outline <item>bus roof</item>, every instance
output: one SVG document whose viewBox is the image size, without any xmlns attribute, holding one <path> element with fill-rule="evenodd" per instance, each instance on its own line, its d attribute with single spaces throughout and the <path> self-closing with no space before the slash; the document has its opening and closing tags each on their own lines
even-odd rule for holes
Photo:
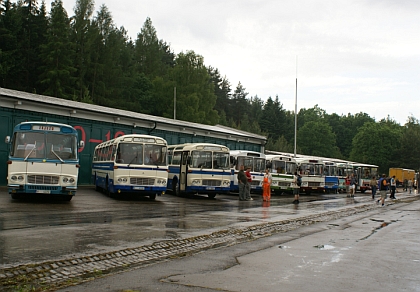
<svg viewBox="0 0 420 292">
<path fill-rule="evenodd" d="M 122 143 L 120 142 L 129 143 L 142 143 L 159 144 L 167 146 L 167 141 L 161 137 L 142 134 L 127 134 L 101 143 L 96 146 L 95 149 L 98 148 L 117 143 Z"/>
<path fill-rule="evenodd" d="M 251 157 L 266 158 L 266 155 L 263 153 L 258 152 L 254 151 L 244 150 L 231 150 L 230 153 L 231 156 L 247 156 Z"/>
<path fill-rule="evenodd" d="M 172 145 L 168 146 L 168 150 L 188 150 L 186 151 L 195 150 L 209 150 L 218 151 L 229 152 L 229 148 L 223 145 L 208 143 L 184 143 L 186 144 L 182 144 Z"/>
</svg>

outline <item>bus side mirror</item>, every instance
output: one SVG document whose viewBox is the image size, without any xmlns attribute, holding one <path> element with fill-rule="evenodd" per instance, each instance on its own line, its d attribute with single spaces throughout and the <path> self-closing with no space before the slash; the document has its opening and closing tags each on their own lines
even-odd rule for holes
<svg viewBox="0 0 420 292">
<path fill-rule="evenodd" d="M 11 140 L 10 137 L 11 136 L 6 136 L 5 141 L 6 144 L 9 144 Z"/>
<path fill-rule="evenodd" d="M 85 145 L 83 140 L 79 141 L 79 148 L 83 148 Z"/>
</svg>

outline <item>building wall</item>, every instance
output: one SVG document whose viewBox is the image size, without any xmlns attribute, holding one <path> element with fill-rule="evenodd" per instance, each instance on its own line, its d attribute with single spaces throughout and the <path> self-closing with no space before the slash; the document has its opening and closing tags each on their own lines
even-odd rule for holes
<svg viewBox="0 0 420 292">
<path fill-rule="evenodd" d="M 0 137 L 12 136 L 13 127 L 21 122 L 28 121 L 43 121 L 63 123 L 68 124 L 76 128 L 79 134 L 79 139 L 84 140 L 85 144 L 84 148 L 79 150 L 80 165 L 79 180 L 79 185 L 86 185 L 91 184 L 91 165 L 94 148 L 97 144 L 121 135 L 134 133 L 155 135 L 166 139 L 169 145 L 194 142 L 202 142 L 220 144 L 227 146 L 232 150 L 242 150 L 263 151 L 263 145 L 259 144 L 220 138 L 209 135 L 198 135 L 185 133 L 182 130 L 179 132 L 156 129 L 120 124 L 116 121 L 115 123 L 103 122 L 96 120 L 83 119 L 52 114 L 48 114 L 37 111 L 22 110 L 3 107 L 0 107 Z M 6 179 L 7 175 L 7 165 L 9 145 L 4 142 L 0 144 L 0 165 L 4 165 L 0 169 L 0 185 L 4 187 L 7 183 Z"/>
</svg>

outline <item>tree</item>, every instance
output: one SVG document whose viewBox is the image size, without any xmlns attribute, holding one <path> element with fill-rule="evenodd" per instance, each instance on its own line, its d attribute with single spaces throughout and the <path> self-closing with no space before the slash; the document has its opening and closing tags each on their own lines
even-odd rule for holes
<svg viewBox="0 0 420 292">
<path fill-rule="evenodd" d="M 395 156 L 398 152 L 402 131 L 392 122 L 383 120 L 379 123 L 372 122 L 368 122 L 363 125 L 353 139 L 352 148 L 350 155 L 350 160 L 370 164 L 378 165 L 380 172 L 387 173 L 389 168 L 393 166 L 393 161 Z"/>
<path fill-rule="evenodd" d="M 55 0 L 51 5 L 50 19 L 49 22 L 46 36 L 47 42 L 43 45 L 41 45 L 41 51 L 40 55 L 43 60 L 42 72 L 40 75 L 40 82 L 44 89 L 43 94 L 66 99 L 71 99 L 74 83 L 74 79 L 73 75 L 76 70 L 72 64 L 72 60 L 74 53 L 71 41 L 70 40 L 70 22 L 61 0 Z"/>
<path fill-rule="evenodd" d="M 80 101 L 85 99 L 85 97 L 90 95 L 88 85 L 86 81 L 86 76 L 88 68 L 90 67 L 92 50 L 92 41 L 89 37 L 88 33 L 91 26 L 91 17 L 93 13 L 94 5 L 94 0 L 76 0 L 76 4 L 74 12 L 75 14 L 73 18 L 72 27 L 73 31 L 72 40 L 75 45 L 75 59 L 74 63 L 77 70 L 76 77 L 75 96 L 72 98 Z"/>
<path fill-rule="evenodd" d="M 336 146 L 336 140 L 335 135 L 332 131 L 331 127 L 324 121 L 310 121 L 300 128 L 297 134 L 297 143 L 298 147 L 302 150 L 302 154 L 309 155 L 334 158 L 340 156 L 339 150 Z"/>
</svg>

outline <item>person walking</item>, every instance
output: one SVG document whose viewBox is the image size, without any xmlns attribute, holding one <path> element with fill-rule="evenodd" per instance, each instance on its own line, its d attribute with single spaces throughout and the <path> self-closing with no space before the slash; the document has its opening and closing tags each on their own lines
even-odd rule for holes
<svg viewBox="0 0 420 292">
<path fill-rule="evenodd" d="M 356 178 L 354 175 L 355 174 L 352 174 L 350 180 L 350 197 L 354 197 L 354 196 L 356 192 L 357 179 Z"/>
<path fill-rule="evenodd" d="M 263 191 L 263 201 L 270 201 L 271 197 L 271 187 L 272 177 L 269 171 L 269 169 L 266 169 L 265 172 L 263 179 L 263 187 L 262 185 Z"/>
<path fill-rule="evenodd" d="M 299 198 L 300 188 L 302 181 L 301 177 L 296 171 L 294 175 L 293 185 L 293 189 L 294 199 L 293 204 L 299 204 Z"/>
<path fill-rule="evenodd" d="M 381 196 L 380 200 L 377 200 L 377 203 L 378 205 L 381 200 L 382 207 L 384 206 L 385 198 L 386 200 L 386 195 L 388 188 L 389 184 L 385 174 L 383 174 L 379 181 L 379 185 L 380 195 Z"/>
<path fill-rule="evenodd" d="M 413 185 L 413 180 L 411 179 L 409 179 L 407 183 L 408 189 L 410 194 L 411 194 Z"/>
<path fill-rule="evenodd" d="M 391 177 L 390 182 L 390 191 L 391 189 L 390 198 L 392 199 L 396 199 L 395 194 L 396 190 L 396 186 L 395 175 Z"/>
<path fill-rule="evenodd" d="M 246 200 L 248 201 L 252 201 L 253 199 L 250 194 L 251 188 L 252 177 L 250 171 L 251 171 L 251 167 L 248 166 L 245 172 L 245 174 L 247 179 L 246 190 Z"/>
<path fill-rule="evenodd" d="M 370 184 L 372 195 L 372 199 L 374 200 L 375 198 L 377 187 L 378 182 L 377 181 L 375 176 L 373 176 L 370 182 Z"/>
<path fill-rule="evenodd" d="M 247 178 L 244 171 L 244 166 L 242 165 L 241 164 L 240 169 L 237 175 L 239 191 L 239 200 L 241 201 L 245 201 L 246 199 L 246 192 Z"/>
<path fill-rule="evenodd" d="M 350 178 L 348 174 L 345 179 L 346 192 L 346 196 L 349 197 L 350 195 Z"/>
</svg>

